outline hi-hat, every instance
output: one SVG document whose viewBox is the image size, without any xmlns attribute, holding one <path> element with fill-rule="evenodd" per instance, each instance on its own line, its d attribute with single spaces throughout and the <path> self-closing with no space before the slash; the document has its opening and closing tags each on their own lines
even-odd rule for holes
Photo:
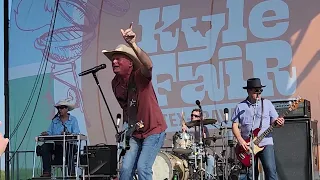
<svg viewBox="0 0 320 180">
<path fill-rule="evenodd" d="M 203 141 L 209 140 L 216 141 L 218 139 L 222 139 L 222 136 L 211 136 L 213 137 L 203 138 Z"/>
<path fill-rule="evenodd" d="M 196 121 L 191 121 L 186 123 L 186 126 L 189 127 L 200 126 L 200 121 L 198 120 Z M 214 124 L 218 121 L 215 119 L 204 119 L 203 121 L 203 125 Z"/>
</svg>

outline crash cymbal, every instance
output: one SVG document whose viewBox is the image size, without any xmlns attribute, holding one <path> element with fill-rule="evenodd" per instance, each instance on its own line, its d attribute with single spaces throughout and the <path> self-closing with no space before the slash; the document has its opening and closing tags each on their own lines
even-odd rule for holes
<svg viewBox="0 0 320 180">
<path fill-rule="evenodd" d="M 186 123 L 186 126 L 189 127 L 200 126 L 200 121 L 198 120 L 196 121 L 191 121 Z M 214 124 L 218 121 L 215 119 L 204 119 L 203 121 L 203 125 Z"/>
</svg>

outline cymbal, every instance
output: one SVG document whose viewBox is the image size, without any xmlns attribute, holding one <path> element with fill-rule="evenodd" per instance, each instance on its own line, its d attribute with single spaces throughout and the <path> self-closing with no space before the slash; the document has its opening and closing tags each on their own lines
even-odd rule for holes
<svg viewBox="0 0 320 180">
<path fill-rule="evenodd" d="M 196 121 L 191 121 L 186 123 L 186 125 L 187 127 L 200 126 L 200 121 L 198 120 Z M 218 121 L 215 119 L 204 119 L 203 121 L 203 125 L 214 124 Z"/>
<path fill-rule="evenodd" d="M 218 139 L 222 139 L 222 136 L 211 136 L 213 137 L 203 138 L 204 141 L 209 140 L 216 141 Z"/>
</svg>

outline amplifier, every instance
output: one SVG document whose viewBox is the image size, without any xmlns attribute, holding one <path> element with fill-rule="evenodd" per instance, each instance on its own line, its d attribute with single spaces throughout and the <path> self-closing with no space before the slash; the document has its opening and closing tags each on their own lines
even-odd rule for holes
<svg viewBox="0 0 320 180">
<path fill-rule="evenodd" d="M 80 163 L 83 164 L 87 165 L 87 155 L 88 153 L 89 161 L 89 171 L 90 175 L 116 175 L 117 173 L 117 146 L 115 145 L 106 145 L 102 145 L 84 146 L 84 152 L 81 156 L 80 159 Z M 85 174 L 88 174 L 87 170 Z"/>
<path fill-rule="evenodd" d="M 310 101 L 309 101 L 305 99 L 304 102 L 299 103 L 298 107 L 296 110 L 289 112 L 287 116 L 283 117 L 286 118 L 311 118 L 311 108 Z M 294 100 L 282 100 L 280 101 L 272 101 L 272 103 L 274 106 L 279 115 L 283 114 L 286 110 L 287 111 L 290 105 L 293 101 Z"/>
</svg>

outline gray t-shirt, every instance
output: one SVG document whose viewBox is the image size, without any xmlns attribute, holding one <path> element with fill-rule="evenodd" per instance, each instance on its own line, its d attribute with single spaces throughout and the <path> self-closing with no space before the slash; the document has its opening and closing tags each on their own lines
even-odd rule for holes
<svg viewBox="0 0 320 180">
<path fill-rule="evenodd" d="M 199 132 L 200 128 L 199 126 L 195 126 L 195 127 L 190 128 L 186 131 L 189 133 L 194 137 L 194 140 L 197 144 L 200 140 L 200 134 Z M 204 130 L 206 137 L 206 138 L 210 137 L 210 135 L 207 127 L 205 126 L 204 125 Z M 209 140 L 205 141 L 207 142 L 203 142 L 207 145 L 210 145 L 211 143 L 211 141 Z M 203 135 L 202 137 L 204 138 Z"/>
</svg>

